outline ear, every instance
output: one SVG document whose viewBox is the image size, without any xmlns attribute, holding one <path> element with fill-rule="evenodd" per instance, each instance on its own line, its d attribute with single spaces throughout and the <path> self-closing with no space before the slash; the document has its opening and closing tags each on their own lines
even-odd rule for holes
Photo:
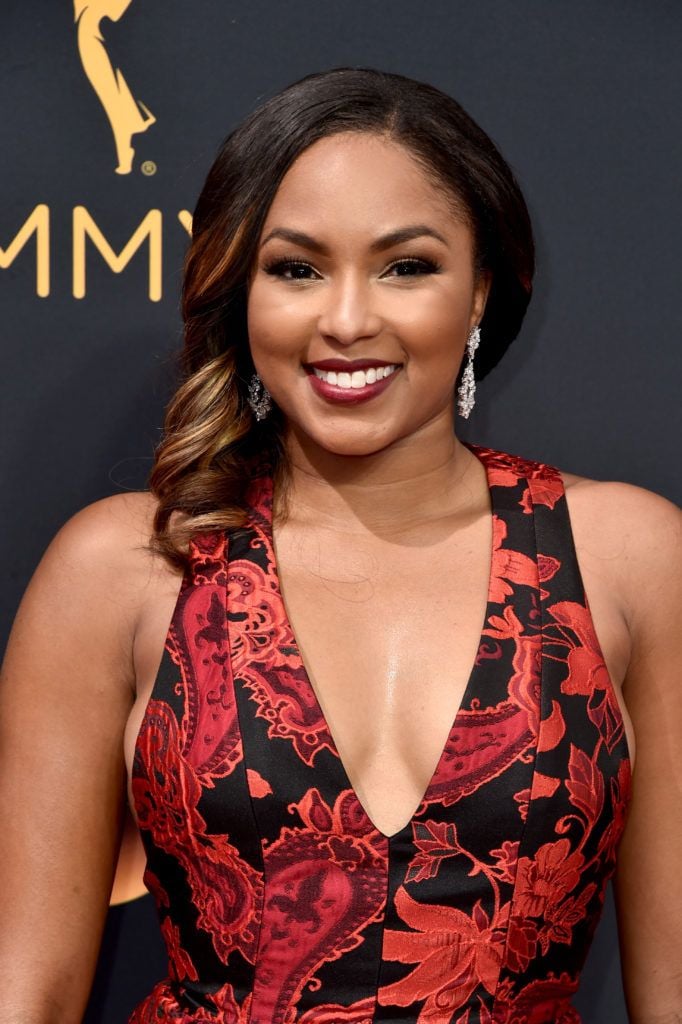
<svg viewBox="0 0 682 1024">
<path fill-rule="evenodd" d="M 470 328 L 480 323 L 484 314 L 486 304 L 492 283 L 492 273 L 488 270 L 481 270 L 477 272 L 472 299 L 472 306 L 470 324 Z"/>
</svg>

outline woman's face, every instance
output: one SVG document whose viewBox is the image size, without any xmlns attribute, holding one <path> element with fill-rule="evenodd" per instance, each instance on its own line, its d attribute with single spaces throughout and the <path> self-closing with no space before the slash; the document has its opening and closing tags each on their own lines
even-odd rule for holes
<svg viewBox="0 0 682 1024">
<path fill-rule="evenodd" d="M 248 327 L 252 357 L 260 378 L 287 418 L 290 434 L 309 450 L 311 445 L 339 455 L 368 455 L 415 435 L 439 419 L 452 432 L 456 380 L 470 329 L 481 320 L 488 289 L 488 276 L 474 274 L 472 232 L 404 147 L 377 135 L 348 132 L 321 139 L 304 151 L 285 174 L 265 220 L 249 285 Z"/>
</svg>

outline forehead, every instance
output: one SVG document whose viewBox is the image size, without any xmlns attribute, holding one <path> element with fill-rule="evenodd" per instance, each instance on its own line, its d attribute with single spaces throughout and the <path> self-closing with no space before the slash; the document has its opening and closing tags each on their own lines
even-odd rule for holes
<svg viewBox="0 0 682 1024">
<path fill-rule="evenodd" d="M 264 231 L 285 216 L 294 216 L 316 224 L 342 222 L 347 225 L 356 220 L 374 224 L 430 216 L 460 224 L 463 218 L 456 213 L 455 198 L 444 186 L 439 187 L 406 147 L 395 141 L 375 134 L 352 132 L 344 132 L 318 140 L 301 153 L 285 174 L 271 205 L 264 226 Z"/>
</svg>

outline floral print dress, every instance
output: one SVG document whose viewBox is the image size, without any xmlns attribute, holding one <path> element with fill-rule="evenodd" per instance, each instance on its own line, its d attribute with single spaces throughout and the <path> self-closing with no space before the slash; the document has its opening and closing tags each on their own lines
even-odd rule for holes
<svg viewBox="0 0 682 1024">
<path fill-rule="evenodd" d="M 192 566 L 183 579 L 161 665 L 136 741 L 132 781 L 135 809 L 147 855 L 146 884 L 154 896 L 169 957 L 169 973 L 134 1012 L 130 1024 L 171 1021 L 231 1024 L 403 1024 L 579 1024 L 579 1014 L 570 1004 L 603 905 L 630 794 L 631 772 L 623 721 L 591 618 L 578 566 L 561 475 L 553 466 L 468 443 L 485 468 L 492 505 L 494 540 L 486 615 L 475 664 L 441 756 L 418 809 L 404 829 L 388 838 L 373 826 L 352 788 L 311 684 L 281 596 L 272 541 L 272 477 L 264 463 L 249 484 L 249 522 L 240 530 L 197 536 L 191 546 Z"/>
</svg>

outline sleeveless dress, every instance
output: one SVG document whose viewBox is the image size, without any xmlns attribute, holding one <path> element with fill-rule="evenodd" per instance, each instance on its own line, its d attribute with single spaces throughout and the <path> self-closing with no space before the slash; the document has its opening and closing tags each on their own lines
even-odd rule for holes
<svg viewBox="0 0 682 1024">
<path fill-rule="evenodd" d="M 571 1000 L 602 908 L 607 880 L 612 874 L 631 789 L 631 771 L 623 720 L 597 639 L 579 571 L 561 476 L 553 466 L 473 444 L 466 445 L 485 467 L 492 505 L 494 540 L 486 612 L 475 664 L 434 774 L 410 823 L 389 838 L 373 826 L 350 783 L 309 679 L 283 604 L 272 544 L 272 477 L 267 466 L 249 482 L 249 520 L 243 529 L 196 536 L 191 547 L 192 568 L 184 576 L 160 667 L 136 742 L 132 782 L 134 803 L 147 855 L 146 884 L 155 899 L 168 952 L 169 974 L 134 1011 L 129 1024 L 178 1021 L 229 1024 L 404 1024 L 580 1024 Z"/>
</svg>

